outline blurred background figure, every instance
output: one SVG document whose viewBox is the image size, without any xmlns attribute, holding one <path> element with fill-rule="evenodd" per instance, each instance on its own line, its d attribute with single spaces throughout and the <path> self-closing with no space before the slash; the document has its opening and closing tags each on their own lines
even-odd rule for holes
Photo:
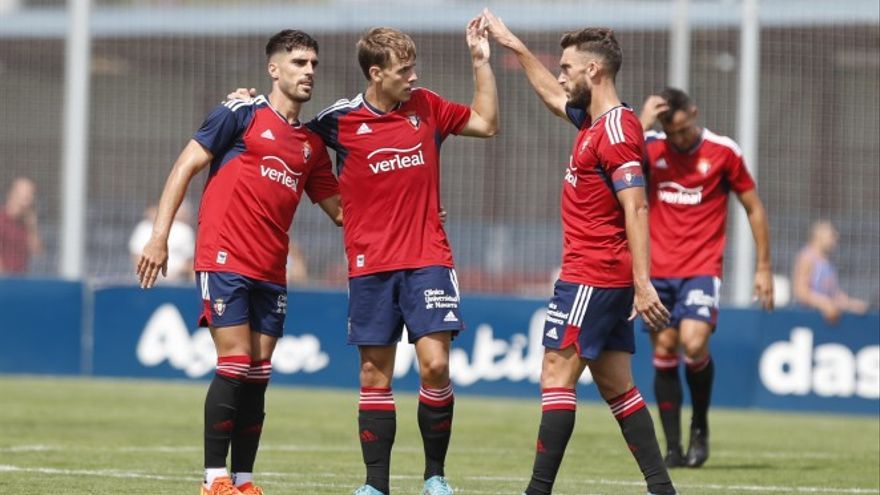
<svg viewBox="0 0 880 495">
<path fill-rule="evenodd" d="M 31 256 L 42 252 L 43 247 L 42 242 L 37 226 L 37 216 L 35 207 L 36 191 L 36 185 L 30 178 L 18 177 L 12 181 L 5 199 L 5 205 L 0 214 L 0 274 L 22 274 L 27 272 Z"/>
<path fill-rule="evenodd" d="M 289 245 L 287 261 L 287 281 L 288 285 L 305 285 L 308 281 L 308 265 L 304 253 L 298 244 L 292 238 Z"/>
<path fill-rule="evenodd" d="M 168 260 L 166 281 L 174 283 L 181 283 L 194 281 L 193 261 L 195 241 L 195 232 L 191 225 L 192 221 L 192 208 L 186 199 L 181 205 L 170 231 L 168 241 Z M 157 211 L 157 204 L 151 204 L 144 210 L 143 218 L 135 227 L 130 237 L 128 246 L 133 266 L 137 268 L 137 263 L 145 245 L 150 238 Z"/>
<path fill-rule="evenodd" d="M 867 313 L 868 305 L 865 301 L 850 297 L 838 285 L 837 271 L 828 256 L 836 249 L 839 235 L 831 221 L 815 221 L 810 230 L 810 236 L 807 244 L 798 254 L 794 264 L 793 281 L 793 290 L 795 301 L 806 306 L 818 309 L 829 323 L 837 323 L 842 312 L 861 314 Z"/>
</svg>

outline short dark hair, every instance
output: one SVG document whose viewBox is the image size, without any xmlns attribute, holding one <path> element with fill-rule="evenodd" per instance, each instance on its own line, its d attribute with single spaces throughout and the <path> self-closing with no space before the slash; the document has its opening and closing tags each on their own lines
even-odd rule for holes
<svg viewBox="0 0 880 495">
<path fill-rule="evenodd" d="M 370 30 L 361 37 L 357 44 L 357 55 L 359 64 L 365 77 L 370 80 L 369 68 L 375 65 L 383 69 L 387 68 L 392 58 L 392 53 L 400 61 L 407 61 L 414 60 L 416 56 L 415 44 L 410 36 L 396 29 L 387 27 L 378 27 Z"/>
<path fill-rule="evenodd" d="M 305 32 L 298 30 L 288 29 L 279 32 L 272 36 L 268 42 L 265 49 L 267 58 L 279 52 L 290 52 L 296 49 L 311 49 L 317 54 L 319 49 L 317 41 Z"/>
<path fill-rule="evenodd" d="M 599 27 L 595 28 L 588 28 L 578 31 L 567 32 L 562 37 L 560 43 L 563 49 L 573 46 L 579 51 L 589 52 L 597 54 L 603 58 L 606 68 L 613 80 L 621 67 L 622 63 L 622 52 L 611 28 Z"/>
<path fill-rule="evenodd" d="M 687 112 L 696 106 L 692 98 L 684 91 L 680 89 L 671 87 L 666 87 L 661 91 L 660 95 L 666 102 L 669 109 L 657 115 L 661 122 L 667 124 L 671 122 L 674 115 L 679 111 L 683 111 Z"/>
</svg>

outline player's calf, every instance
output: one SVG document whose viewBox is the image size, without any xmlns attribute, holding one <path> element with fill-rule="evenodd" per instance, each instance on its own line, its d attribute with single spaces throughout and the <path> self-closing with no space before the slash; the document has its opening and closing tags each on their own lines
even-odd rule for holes
<svg viewBox="0 0 880 495">
<path fill-rule="evenodd" d="M 532 477 L 526 490 L 525 495 L 550 495 L 565 451 L 574 428 L 577 404 L 576 399 L 576 389 L 567 387 L 552 387 L 542 389 L 542 415 L 536 447 L 536 451 Z"/>
<path fill-rule="evenodd" d="M 205 470 L 204 489 L 211 490 L 217 478 L 229 479 L 226 467 L 226 458 L 235 425 L 241 386 L 250 368 L 250 357 L 245 355 L 236 355 L 232 356 L 219 356 L 216 372 L 206 395 L 204 411 L 204 462 Z M 221 483 L 218 489 L 226 490 Z"/>
<path fill-rule="evenodd" d="M 251 361 L 251 367 L 242 385 L 239 400 L 239 406 L 232 437 L 231 452 L 231 465 L 233 482 L 240 491 L 247 495 L 258 495 L 263 492 L 259 487 L 253 484 L 253 469 L 258 450 L 265 417 L 265 394 L 271 376 L 272 366 L 269 360 Z"/>
<path fill-rule="evenodd" d="M 356 491 L 356 495 L 382 495 L 390 493 L 390 464 L 391 452 L 396 433 L 396 409 L 391 388 L 369 387 L 362 387 L 360 396 L 358 421 L 360 442 L 364 463 L 366 467 L 366 483 Z"/>
<path fill-rule="evenodd" d="M 667 469 L 660 452 L 649 411 L 637 388 L 633 387 L 627 392 L 607 401 L 610 408 L 618 422 L 628 447 L 636 460 L 644 476 L 650 493 L 657 495 L 674 495 L 676 492 L 669 477 Z"/>
<path fill-rule="evenodd" d="M 677 354 L 663 355 L 656 353 L 653 360 L 655 371 L 654 390 L 660 417 L 666 440 L 667 452 L 664 460 L 668 468 L 684 466 L 684 457 L 682 453 L 681 438 L 681 407 L 683 398 L 681 382 L 679 375 L 679 359 Z"/>
</svg>

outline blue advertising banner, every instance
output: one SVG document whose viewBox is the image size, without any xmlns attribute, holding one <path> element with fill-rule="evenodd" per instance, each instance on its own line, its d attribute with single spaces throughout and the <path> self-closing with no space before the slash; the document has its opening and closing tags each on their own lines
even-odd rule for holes
<svg viewBox="0 0 880 495">
<path fill-rule="evenodd" d="M 83 288 L 81 283 L 11 278 L 0 278 L 0 313 L 3 317 L 0 329 L 4 344 L 0 347 L 0 372 L 29 373 L 75 374 L 81 373 L 82 346 Z"/>
<path fill-rule="evenodd" d="M 94 374 L 102 376 L 205 379 L 212 375 L 217 358 L 209 331 L 196 325 L 202 303 L 195 288 L 159 288 L 146 291 L 130 286 L 101 288 L 87 293 L 90 327 L 81 327 L 84 289 L 78 283 L 5 280 L 0 281 L 0 310 L 11 317 L 3 331 L 7 346 L 0 351 L 0 372 L 80 374 L 80 359 L 88 358 Z M 712 403 L 723 406 L 880 414 L 880 316 L 845 316 L 838 325 L 829 328 L 817 313 L 784 309 L 771 313 L 747 309 L 724 309 L 710 346 L 717 370 Z M 461 309 L 468 329 L 455 340 L 450 357 L 451 376 L 458 393 L 538 397 L 546 300 L 472 295 L 464 298 Z M 354 388 L 358 387 L 359 358 L 355 348 L 346 345 L 347 299 L 345 292 L 290 291 L 285 336 L 279 341 L 273 361 L 273 383 Z M 652 399 L 653 379 L 652 354 L 648 335 L 637 326 L 637 353 L 633 359 L 634 380 L 648 399 Z M 417 390 L 419 383 L 414 346 L 400 345 L 394 373 L 396 390 Z M 599 399 L 588 372 L 580 379 L 579 398 Z M 80 348 L 81 333 L 92 336 L 93 347 Z M 46 311 L 46 301 L 51 301 L 53 311 Z"/>
</svg>

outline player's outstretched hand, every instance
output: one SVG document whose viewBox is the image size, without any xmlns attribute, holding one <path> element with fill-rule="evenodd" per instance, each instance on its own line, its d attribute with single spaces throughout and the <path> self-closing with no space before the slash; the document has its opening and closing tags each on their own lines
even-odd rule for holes
<svg viewBox="0 0 880 495">
<path fill-rule="evenodd" d="M 629 319 L 634 319 L 636 315 L 641 315 L 645 324 L 654 331 L 659 331 L 666 327 L 669 323 L 670 315 L 668 311 L 663 305 L 653 285 L 649 284 L 642 287 L 636 286 L 635 293 L 633 312 Z"/>
<path fill-rule="evenodd" d="M 240 87 L 235 90 L 227 95 L 227 100 L 236 100 L 251 101 L 257 94 L 257 90 L 254 88 L 242 88 Z"/>
<path fill-rule="evenodd" d="M 136 270 L 141 288 L 148 289 L 154 286 L 160 272 L 164 278 L 167 274 L 167 268 L 168 252 L 167 243 L 157 239 L 151 238 L 146 245 L 140 257 Z"/>
<path fill-rule="evenodd" d="M 658 95 L 651 95 L 645 100 L 640 116 L 640 121 L 644 131 L 651 129 L 657 120 L 659 114 L 665 112 L 669 107 L 665 99 Z"/>
<path fill-rule="evenodd" d="M 754 282 L 754 298 L 759 301 L 764 309 L 771 312 L 774 308 L 774 297 L 773 278 L 772 273 L 768 270 L 760 270 L 756 272 Z"/>
<path fill-rule="evenodd" d="M 488 62 L 490 54 L 490 49 L 488 41 L 488 34 L 485 26 L 486 22 L 485 18 L 481 14 L 471 20 L 468 24 L 466 30 L 466 39 L 472 58 L 474 64 Z"/>
<path fill-rule="evenodd" d="M 498 43 L 507 48 L 514 49 L 523 44 L 507 27 L 500 18 L 496 16 L 487 8 L 483 10 L 482 16 L 486 22 L 485 26 L 488 32 Z"/>
</svg>

